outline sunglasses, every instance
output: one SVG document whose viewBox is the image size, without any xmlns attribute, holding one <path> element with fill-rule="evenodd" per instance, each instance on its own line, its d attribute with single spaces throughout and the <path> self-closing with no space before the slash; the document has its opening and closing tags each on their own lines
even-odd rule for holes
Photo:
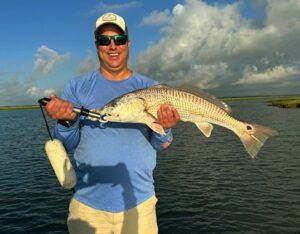
<svg viewBox="0 0 300 234">
<path fill-rule="evenodd" d="M 102 46 L 106 46 L 110 45 L 112 39 L 113 39 L 115 44 L 118 45 L 124 45 L 126 44 L 128 39 L 127 35 L 117 35 L 111 36 L 99 35 L 97 36 L 96 37 L 96 41 L 97 45 Z"/>
</svg>

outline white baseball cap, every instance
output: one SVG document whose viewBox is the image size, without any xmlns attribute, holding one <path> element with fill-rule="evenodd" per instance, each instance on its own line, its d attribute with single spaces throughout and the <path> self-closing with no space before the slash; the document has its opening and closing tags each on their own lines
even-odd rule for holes
<svg viewBox="0 0 300 234">
<path fill-rule="evenodd" d="M 117 26 L 126 34 L 127 34 L 126 25 L 125 20 L 120 16 L 111 12 L 107 13 L 106 13 L 99 17 L 96 21 L 96 26 L 95 33 L 97 32 L 100 27 L 106 24 L 113 24 Z"/>
</svg>

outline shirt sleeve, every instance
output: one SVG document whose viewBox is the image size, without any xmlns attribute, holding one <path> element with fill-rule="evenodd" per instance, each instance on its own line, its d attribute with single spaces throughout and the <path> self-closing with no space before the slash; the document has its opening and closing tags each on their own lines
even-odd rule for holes
<svg viewBox="0 0 300 234">
<path fill-rule="evenodd" d="M 151 140 L 151 145 L 158 151 L 160 151 L 167 148 L 172 143 L 173 137 L 172 130 L 170 129 L 166 129 L 165 132 L 167 134 L 163 135 L 159 134 L 155 132 L 152 133 Z"/>
<path fill-rule="evenodd" d="M 52 133 L 53 137 L 59 139 L 63 144 L 67 151 L 70 151 L 76 148 L 80 140 L 80 118 L 79 116 L 74 124 L 70 127 L 66 127 L 57 122 L 54 128 Z M 62 99 L 66 100 L 70 102 L 75 106 L 81 106 L 78 100 L 75 95 L 75 91 L 74 84 L 70 81 L 66 86 L 63 92 Z"/>
</svg>

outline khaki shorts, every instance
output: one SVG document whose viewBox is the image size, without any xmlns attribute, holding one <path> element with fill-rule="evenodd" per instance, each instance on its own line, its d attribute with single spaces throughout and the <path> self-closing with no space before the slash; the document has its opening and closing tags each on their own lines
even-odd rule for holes
<svg viewBox="0 0 300 234">
<path fill-rule="evenodd" d="M 154 195 L 141 204 L 134 208 L 127 210 L 123 212 L 116 213 L 112 213 L 94 209 L 81 203 L 73 198 L 70 203 L 69 210 L 69 214 L 67 223 L 70 234 L 157 234 L 158 232 L 157 222 L 156 215 L 156 211 L 155 207 L 157 202 L 157 199 Z"/>
</svg>

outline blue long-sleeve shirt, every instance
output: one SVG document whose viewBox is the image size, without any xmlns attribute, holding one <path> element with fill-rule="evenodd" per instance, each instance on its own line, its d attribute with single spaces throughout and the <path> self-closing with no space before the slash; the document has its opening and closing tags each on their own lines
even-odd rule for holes
<svg viewBox="0 0 300 234">
<path fill-rule="evenodd" d="M 172 133 L 170 129 L 166 130 L 166 135 L 162 135 L 152 132 L 145 124 L 121 123 L 106 123 L 104 124 L 87 119 L 86 117 L 81 116 L 69 129 L 59 124 L 56 125 L 53 132 L 54 137 L 60 139 L 68 151 L 74 150 L 74 157 L 76 165 L 74 165 L 78 181 L 75 190 L 75 198 L 81 202 L 93 208 L 110 212 L 120 212 L 132 208 L 146 200 L 156 192 L 154 190 L 153 171 L 156 165 L 156 151 L 162 149 L 172 141 Z M 121 95 L 135 90 L 152 86 L 158 83 L 137 73 L 125 80 L 117 81 L 108 80 L 97 70 L 70 81 L 65 88 L 63 94 L 62 98 L 69 101 L 78 107 L 83 107 L 87 109 L 99 109 L 115 98 Z"/>
</svg>

